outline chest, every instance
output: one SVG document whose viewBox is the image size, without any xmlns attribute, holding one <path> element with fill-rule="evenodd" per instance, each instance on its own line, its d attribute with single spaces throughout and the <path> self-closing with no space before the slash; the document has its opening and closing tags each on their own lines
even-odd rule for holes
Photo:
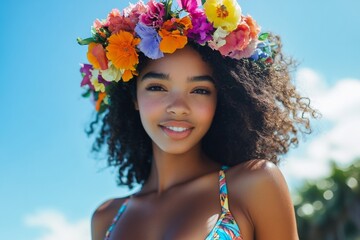
<svg viewBox="0 0 360 240">
<path fill-rule="evenodd" d="M 218 189 L 209 189 L 190 193 L 183 192 L 175 195 L 168 196 L 162 201 L 129 201 L 128 205 L 116 224 L 110 236 L 110 240 L 128 239 L 165 240 L 195 239 L 203 240 L 207 237 L 217 222 L 222 212 L 220 202 Z M 237 221 L 240 228 L 249 228 L 245 214 L 238 214 L 236 221 Z"/>
<path fill-rule="evenodd" d="M 203 193 L 189 196 L 185 194 L 170 195 L 160 201 L 140 201 L 130 200 L 125 210 L 115 226 L 110 238 L 111 240 L 118 239 L 152 239 L 156 240 L 163 239 L 170 239 L 174 240 L 179 239 L 205 239 L 206 233 L 210 230 L 207 221 L 212 215 L 216 216 L 221 212 L 221 208 L 218 195 L 216 193 L 204 192 Z"/>
</svg>

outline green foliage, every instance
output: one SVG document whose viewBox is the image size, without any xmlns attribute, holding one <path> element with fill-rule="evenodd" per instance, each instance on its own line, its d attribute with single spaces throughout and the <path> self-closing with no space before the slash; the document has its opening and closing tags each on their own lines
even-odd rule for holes
<svg viewBox="0 0 360 240">
<path fill-rule="evenodd" d="M 264 40 L 268 39 L 269 35 L 269 33 L 262 33 L 258 38 L 259 41 L 266 41 Z"/>
<path fill-rule="evenodd" d="M 96 42 L 93 37 L 88 38 L 84 39 L 83 39 L 79 37 L 77 39 L 78 44 L 83 45 L 87 45 L 93 42 Z"/>
<path fill-rule="evenodd" d="M 300 239 L 305 240 L 321 239 L 328 240 L 360 240 L 360 159 L 359 159 L 346 169 L 339 168 L 335 163 L 332 163 L 332 173 L 329 177 L 312 182 L 308 182 L 298 191 L 298 195 L 294 197 L 295 208 Z"/>
</svg>

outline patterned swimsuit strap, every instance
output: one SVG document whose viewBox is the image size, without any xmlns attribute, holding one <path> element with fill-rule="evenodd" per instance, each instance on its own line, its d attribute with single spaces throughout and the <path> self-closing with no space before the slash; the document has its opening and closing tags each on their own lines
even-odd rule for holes
<svg viewBox="0 0 360 240">
<path fill-rule="evenodd" d="M 226 181 L 225 174 L 225 170 L 229 168 L 228 167 L 223 165 L 221 168 L 221 170 L 219 172 L 219 178 L 220 196 L 220 201 L 223 213 L 224 212 L 229 212 L 228 197 L 228 193 Z"/>
<path fill-rule="evenodd" d="M 104 240 L 108 240 L 112 231 L 120 217 L 125 210 L 129 199 L 131 197 L 127 197 L 122 204 L 119 210 L 114 218 L 113 217 L 112 223 L 108 229 L 105 235 L 105 236 Z"/>
</svg>

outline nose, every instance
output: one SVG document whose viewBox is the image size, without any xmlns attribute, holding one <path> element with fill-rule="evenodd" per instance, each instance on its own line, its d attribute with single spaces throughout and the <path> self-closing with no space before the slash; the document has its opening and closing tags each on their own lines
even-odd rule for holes
<svg viewBox="0 0 360 240">
<path fill-rule="evenodd" d="M 187 97 L 183 95 L 179 94 L 173 95 L 170 100 L 166 110 L 167 112 L 168 113 L 172 115 L 181 116 L 188 115 L 190 112 L 190 108 L 188 104 Z"/>
</svg>

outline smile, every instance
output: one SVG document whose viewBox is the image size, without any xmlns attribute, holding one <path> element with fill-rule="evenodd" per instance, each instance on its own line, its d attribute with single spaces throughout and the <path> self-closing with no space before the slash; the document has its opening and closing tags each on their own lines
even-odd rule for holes
<svg viewBox="0 0 360 240">
<path fill-rule="evenodd" d="M 168 126 L 170 127 L 165 127 L 173 131 L 178 132 L 183 132 L 189 129 L 189 128 L 178 127 Z"/>
<path fill-rule="evenodd" d="M 193 128 L 176 127 L 170 126 L 160 126 L 164 133 L 170 138 L 174 140 L 179 140 L 183 139 L 187 137 L 191 134 Z"/>
</svg>

